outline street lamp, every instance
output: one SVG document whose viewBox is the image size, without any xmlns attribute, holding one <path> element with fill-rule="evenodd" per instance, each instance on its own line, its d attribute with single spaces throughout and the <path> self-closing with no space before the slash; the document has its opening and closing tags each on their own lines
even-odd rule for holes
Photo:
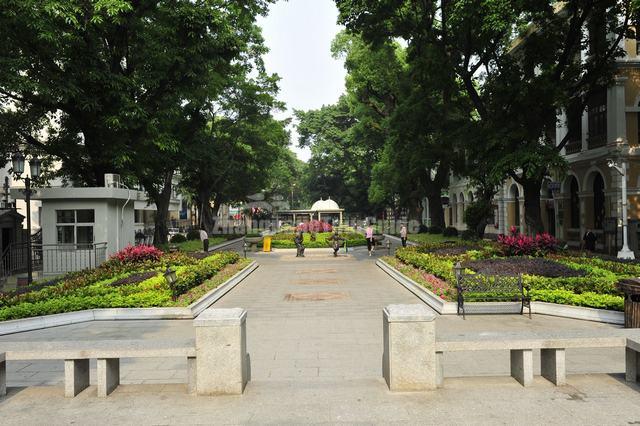
<svg viewBox="0 0 640 426">
<path fill-rule="evenodd" d="M 29 162 L 30 168 L 30 175 L 24 178 L 25 186 L 24 192 L 25 196 L 28 235 L 27 242 L 27 276 L 28 286 L 32 283 L 33 279 L 32 260 L 31 221 L 31 207 L 30 205 L 32 192 L 31 189 L 31 178 L 37 178 L 40 176 L 41 166 L 41 162 L 37 157 L 33 157 Z M 12 169 L 17 179 L 21 179 L 21 175 L 24 173 L 25 159 L 24 155 L 18 151 L 12 157 Z"/>
<path fill-rule="evenodd" d="M 168 285 L 171 290 L 172 296 L 172 300 L 176 301 L 177 297 L 175 289 L 175 283 L 177 280 L 177 276 L 175 270 L 173 270 L 169 267 L 167 267 L 167 268 L 164 274 L 163 274 L 166 281 Z"/>
<path fill-rule="evenodd" d="M 620 259 L 634 259 L 635 257 L 633 251 L 629 249 L 628 242 L 628 228 L 627 207 L 628 203 L 627 196 L 627 182 L 626 163 L 625 161 L 621 161 L 619 166 L 612 158 L 607 161 L 609 167 L 617 171 L 621 175 L 622 205 L 622 214 L 623 236 L 623 246 L 616 256 Z"/>
</svg>

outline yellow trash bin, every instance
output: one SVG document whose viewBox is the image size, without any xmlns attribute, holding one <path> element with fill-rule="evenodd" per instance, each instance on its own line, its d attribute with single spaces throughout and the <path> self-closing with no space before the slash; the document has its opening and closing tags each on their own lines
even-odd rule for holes
<svg viewBox="0 0 640 426">
<path fill-rule="evenodd" d="M 272 237 L 270 236 L 265 236 L 263 239 L 263 252 L 270 252 L 271 250 L 271 243 Z"/>
</svg>

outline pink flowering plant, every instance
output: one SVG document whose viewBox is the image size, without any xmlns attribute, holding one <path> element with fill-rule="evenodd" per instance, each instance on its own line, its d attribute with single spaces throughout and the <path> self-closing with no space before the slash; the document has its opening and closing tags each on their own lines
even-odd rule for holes
<svg viewBox="0 0 640 426">
<path fill-rule="evenodd" d="M 129 263 L 140 263 L 150 261 L 159 261 L 164 253 L 161 250 L 154 246 L 150 245 L 142 245 L 132 246 L 130 245 L 111 256 L 109 260 L 112 261 L 116 261 L 124 264 Z"/>
<path fill-rule="evenodd" d="M 498 235 L 498 242 L 505 256 L 545 256 L 546 254 L 556 252 L 558 248 L 558 243 L 554 236 L 547 233 L 538 234 L 534 237 L 521 234 L 514 232 L 513 226 L 510 235 Z"/>
</svg>

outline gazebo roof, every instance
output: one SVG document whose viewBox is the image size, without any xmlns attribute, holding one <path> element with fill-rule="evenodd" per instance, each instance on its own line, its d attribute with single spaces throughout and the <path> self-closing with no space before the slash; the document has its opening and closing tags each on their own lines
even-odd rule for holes
<svg viewBox="0 0 640 426">
<path fill-rule="evenodd" d="M 310 210 L 313 211 L 323 212 L 326 211 L 339 211 L 340 209 L 339 205 L 334 201 L 329 198 L 326 200 L 320 199 L 313 204 Z"/>
</svg>

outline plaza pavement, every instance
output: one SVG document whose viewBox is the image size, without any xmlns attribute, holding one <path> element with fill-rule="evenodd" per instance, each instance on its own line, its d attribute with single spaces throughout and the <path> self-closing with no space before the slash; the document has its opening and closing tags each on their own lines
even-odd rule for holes
<svg viewBox="0 0 640 426">
<path fill-rule="evenodd" d="M 445 388 L 433 392 L 391 394 L 381 378 L 382 337 L 382 307 L 392 303 L 421 303 L 418 299 L 375 266 L 375 258 L 366 257 L 366 251 L 360 248 L 334 259 L 328 250 L 307 250 L 307 257 L 300 259 L 290 250 L 251 254 L 261 266 L 214 307 L 242 307 L 248 310 L 247 329 L 248 349 L 251 359 L 252 379 L 242 397 L 209 397 L 186 396 L 186 359 L 123 360 L 122 386 L 106 399 L 96 399 L 93 386 L 72 400 L 62 397 L 63 362 L 8 362 L 9 395 L 0 401 L 0 424 L 101 423 L 144 424 L 279 423 L 352 423 L 445 424 L 498 423 L 628 424 L 640 421 L 640 387 L 624 383 L 624 351 L 607 349 L 571 350 L 567 351 L 568 386 L 556 387 L 537 377 L 533 387 L 525 389 L 509 377 L 509 353 L 503 351 L 445 354 Z M 194 336 L 191 321 L 134 321 L 85 323 L 0 337 L 0 340 L 154 339 Z M 608 333 L 618 328 L 609 325 L 543 316 L 502 315 L 498 316 L 437 317 L 438 336 L 473 333 L 570 331 Z"/>
</svg>

